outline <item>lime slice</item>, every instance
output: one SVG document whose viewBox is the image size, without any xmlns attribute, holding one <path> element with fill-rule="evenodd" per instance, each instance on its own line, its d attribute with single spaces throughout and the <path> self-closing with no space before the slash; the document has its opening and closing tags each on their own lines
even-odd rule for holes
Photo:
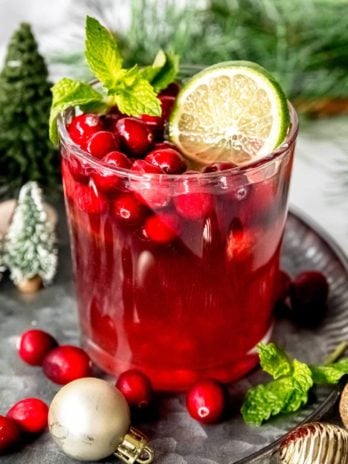
<svg viewBox="0 0 348 464">
<path fill-rule="evenodd" d="M 169 122 L 169 137 L 188 158 L 203 165 L 219 161 L 228 161 L 241 165 L 263 158 L 279 146 L 286 136 L 290 120 L 286 97 L 278 83 L 274 79 L 265 69 L 255 63 L 243 61 L 232 61 L 218 64 L 207 68 L 196 75 L 181 89 Z"/>
</svg>

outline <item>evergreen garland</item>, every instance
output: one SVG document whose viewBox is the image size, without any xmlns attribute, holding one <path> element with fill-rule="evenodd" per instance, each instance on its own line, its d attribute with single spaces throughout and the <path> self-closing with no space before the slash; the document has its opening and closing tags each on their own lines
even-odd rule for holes
<svg viewBox="0 0 348 464">
<path fill-rule="evenodd" d="M 5 239 L 5 250 L 4 263 L 9 270 L 11 279 L 17 284 L 39 275 L 45 284 L 49 284 L 52 280 L 56 272 L 57 264 L 57 258 L 56 239 L 53 225 L 48 221 L 46 211 L 45 213 L 41 189 L 36 182 L 28 182 L 21 188 L 18 203 L 11 223 Z"/>
<path fill-rule="evenodd" d="M 51 94 L 47 68 L 42 57 L 39 53 L 36 41 L 28 24 L 21 24 L 10 40 L 4 67 L 0 75 L 0 193 L 5 191 L 11 192 L 17 189 L 25 182 L 29 180 L 37 180 L 43 185 L 54 186 L 58 178 L 57 155 L 48 138 L 48 120 L 51 102 Z"/>
</svg>

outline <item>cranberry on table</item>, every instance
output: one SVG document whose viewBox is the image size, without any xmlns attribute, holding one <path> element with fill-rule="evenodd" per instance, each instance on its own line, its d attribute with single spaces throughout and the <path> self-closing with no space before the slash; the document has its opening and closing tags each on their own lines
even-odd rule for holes
<svg viewBox="0 0 348 464">
<path fill-rule="evenodd" d="M 61 345 L 50 352 L 45 358 L 43 362 L 43 372 L 49 379 L 58 384 L 64 385 L 72 381 L 83 377 L 87 377 L 91 375 L 91 362 L 89 357 L 85 351 L 78 347 L 69 345 Z"/>
<path fill-rule="evenodd" d="M 130 155 L 135 157 L 139 157 L 146 154 L 152 146 L 153 140 L 152 132 L 142 120 L 131 117 L 124 117 L 126 118 L 119 119 L 116 124 L 116 130 L 119 136 L 122 148 Z"/>
<path fill-rule="evenodd" d="M 147 376 L 140 371 L 135 369 L 131 369 L 122 373 L 119 377 L 116 383 L 116 387 L 119 389 L 126 399 L 129 405 L 134 407 L 141 408 L 147 407 L 151 401 L 153 392 L 151 383 Z"/>
<path fill-rule="evenodd" d="M 291 307 L 291 311 L 292 317 L 296 323 L 308 328 L 315 327 L 321 323 L 327 312 L 327 303 L 329 292 L 329 285 L 327 279 L 321 272 L 315 271 L 306 271 L 297 275 L 290 285 L 289 292 Z"/>
<path fill-rule="evenodd" d="M 116 135 L 108 131 L 98 131 L 91 136 L 87 144 L 87 151 L 97 158 L 102 158 L 110 152 L 119 149 L 119 141 Z"/>
<path fill-rule="evenodd" d="M 219 383 L 213 380 L 207 379 L 208 380 L 199 381 L 189 389 L 186 398 L 186 404 L 189 414 L 198 421 L 207 424 L 215 423 L 220 420 L 224 412 L 226 405 L 226 393 L 224 387 Z"/>
<path fill-rule="evenodd" d="M 180 152 L 174 149 L 170 148 L 161 148 L 163 149 L 152 150 L 145 158 L 145 160 L 153 165 L 158 167 L 167 174 L 181 174 L 186 170 L 187 166 L 185 161 L 183 157 Z"/>
<path fill-rule="evenodd" d="M 138 201 L 132 193 L 125 193 L 117 197 L 113 202 L 112 207 L 112 211 L 116 219 L 121 223 L 125 225 L 133 227 L 138 225 L 142 222 L 146 212 L 144 205 L 139 201 Z"/>
<path fill-rule="evenodd" d="M 21 433 L 20 429 L 14 420 L 8 417 L 0 415 L 0 455 L 2 455 L 15 450 L 18 449 L 21 444 Z"/>
<path fill-rule="evenodd" d="M 19 355 L 22 360 L 31 365 L 41 365 L 46 355 L 53 349 L 58 346 L 58 343 L 54 337 L 48 333 L 42 330 L 38 329 L 30 329 L 22 334 L 20 338 L 18 350 Z"/>
<path fill-rule="evenodd" d="M 6 416 L 15 421 L 22 431 L 28 433 L 42 433 L 47 426 L 48 414 L 48 408 L 47 404 L 38 398 L 27 398 L 18 402 L 10 408 Z"/>
<path fill-rule="evenodd" d="M 167 213 L 163 213 L 158 215 L 153 215 L 147 218 L 144 227 L 144 233 L 145 237 L 152 241 L 156 243 L 163 244 L 169 243 L 174 240 L 177 236 L 179 231 L 179 222 L 177 216 L 173 214 Z"/>
<path fill-rule="evenodd" d="M 130 169 L 131 165 L 131 161 L 124 153 L 117 151 L 112 151 L 102 158 L 103 162 L 110 166 L 111 169 L 104 168 L 102 167 L 94 169 L 92 173 L 92 177 L 97 188 L 103 192 L 108 193 L 114 191 L 122 182 L 122 176 L 112 171 L 113 168 Z"/>
<path fill-rule="evenodd" d="M 101 119 L 98 115 L 91 113 L 86 113 L 74 117 L 70 124 L 68 126 L 68 132 L 72 140 L 77 144 L 81 146 L 81 148 L 86 149 L 89 138 L 94 134 L 99 131 L 103 130 L 103 124 Z"/>
</svg>

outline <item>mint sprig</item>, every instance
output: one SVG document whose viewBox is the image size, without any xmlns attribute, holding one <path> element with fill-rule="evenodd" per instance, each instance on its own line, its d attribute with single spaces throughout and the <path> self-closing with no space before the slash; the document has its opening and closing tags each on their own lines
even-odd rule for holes
<svg viewBox="0 0 348 464">
<path fill-rule="evenodd" d="M 108 107 L 117 106 L 122 113 L 132 116 L 138 116 L 145 114 L 156 116 L 161 116 L 161 106 L 156 94 L 175 80 L 178 72 L 178 56 L 160 51 L 157 55 L 152 65 L 141 69 L 135 66 L 129 69 L 123 68 L 123 60 L 116 42 L 111 32 L 93 18 L 87 16 L 86 23 L 85 56 L 90 69 L 101 84 L 100 92 L 88 84 L 70 79 L 64 78 L 57 82 L 52 88 L 53 97 L 50 118 L 50 139 L 54 144 L 58 144 L 57 115 L 70 107 L 79 107 L 83 110 L 94 111 L 106 111 Z"/>
<path fill-rule="evenodd" d="M 257 345 L 262 369 L 273 377 L 272 381 L 252 387 L 247 393 L 241 409 L 242 416 L 245 422 L 254 425 L 260 425 L 271 417 L 283 413 L 288 413 L 296 411 L 308 402 L 308 394 L 310 389 L 316 384 L 336 384 L 344 375 L 348 374 L 348 359 L 344 359 L 327 365 L 310 366 L 295 359 L 291 359 L 283 350 L 273 343 Z"/>
</svg>

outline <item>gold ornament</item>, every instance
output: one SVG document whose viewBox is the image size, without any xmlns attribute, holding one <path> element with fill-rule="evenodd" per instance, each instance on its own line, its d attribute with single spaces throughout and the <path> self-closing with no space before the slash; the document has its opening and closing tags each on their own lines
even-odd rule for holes
<svg viewBox="0 0 348 464">
<path fill-rule="evenodd" d="M 81 378 L 66 385 L 54 396 L 49 410 L 48 419 L 49 430 L 56 443 L 69 457 L 83 461 L 93 461 L 105 458 L 113 454 L 128 464 L 140 463 L 148 464 L 153 461 L 153 451 L 147 444 L 146 438 L 139 432 L 130 428 L 130 413 L 128 405 L 124 397 L 118 389 L 107 382 L 97 378 Z"/>
</svg>

